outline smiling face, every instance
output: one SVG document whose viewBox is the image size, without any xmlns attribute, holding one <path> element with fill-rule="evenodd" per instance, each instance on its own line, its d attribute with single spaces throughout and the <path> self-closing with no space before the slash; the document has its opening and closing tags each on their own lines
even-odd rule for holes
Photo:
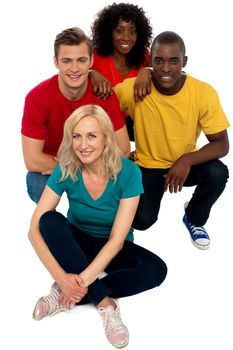
<svg viewBox="0 0 233 350">
<path fill-rule="evenodd" d="M 182 88 L 184 81 L 184 77 L 182 74 L 182 68 L 187 64 L 187 58 L 182 51 L 178 42 L 172 43 L 156 43 L 153 48 L 151 55 L 152 64 L 153 70 L 153 75 L 152 80 L 156 89 L 160 92 L 164 94 L 171 95 L 176 93 Z"/>
<path fill-rule="evenodd" d="M 103 132 L 100 124 L 98 120 L 93 116 L 88 116 L 81 119 L 75 126 L 72 133 L 72 140 L 73 138 L 72 145 L 73 149 L 76 155 L 79 159 L 84 165 L 94 165 L 95 167 L 102 166 L 102 154 L 106 145 L 106 137 Z"/>
<path fill-rule="evenodd" d="M 88 72 L 93 63 L 93 59 L 90 55 L 87 44 L 84 42 L 79 45 L 65 45 L 63 44 L 59 46 L 58 57 L 53 59 L 56 67 L 59 71 L 59 87 L 61 91 L 65 96 L 69 98 L 70 89 L 74 90 L 78 90 L 82 89 L 86 90 L 88 79 Z"/>
<path fill-rule="evenodd" d="M 135 44 L 137 39 L 137 34 L 136 25 L 131 21 L 126 22 L 126 21 L 120 19 L 116 28 L 113 29 L 112 36 L 113 45 L 115 50 L 121 54 L 125 55 L 129 53 Z"/>
</svg>

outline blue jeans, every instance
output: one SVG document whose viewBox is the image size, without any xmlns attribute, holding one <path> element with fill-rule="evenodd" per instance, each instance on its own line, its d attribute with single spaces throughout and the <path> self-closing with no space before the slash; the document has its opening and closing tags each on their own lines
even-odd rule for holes
<svg viewBox="0 0 233 350">
<path fill-rule="evenodd" d="M 97 305 L 107 296 L 115 298 L 123 297 L 133 295 L 142 292 L 160 285 L 165 279 L 167 272 L 166 264 L 155 254 L 129 241 L 125 241 L 123 248 L 113 259 L 105 269 L 106 276 L 93 282 L 89 287 L 87 295 L 82 299 L 81 304 L 85 304 L 91 302 Z M 49 211 L 42 215 L 39 224 L 41 234 L 51 252 L 58 262 L 67 273 L 71 273 L 78 274 L 86 268 L 106 243 L 108 239 L 94 237 L 81 231 L 76 227 L 68 222 L 66 218 L 61 213 L 54 211 Z"/>
<path fill-rule="evenodd" d="M 49 175 L 42 175 L 41 173 L 35 172 L 28 172 L 26 178 L 27 191 L 30 198 L 37 204 L 39 201 L 47 182 Z"/>
<path fill-rule="evenodd" d="M 189 174 L 183 186 L 196 186 L 193 194 L 186 209 L 186 213 L 189 220 L 194 226 L 203 226 L 208 219 L 212 206 L 222 193 L 225 188 L 229 175 L 227 166 L 223 164 L 220 160 L 214 160 L 201 164 L 192 166 Z M 161 201 L 164 194 L 164 184 L 165 180 L 164 176 L 168 171 L 170 169 L 151 169 L 140 167 L 142 173 L 144 192 L 141 196 L 138 208 L 132 226 L 138 230 L 146 230 L 157 221 Z"/>
</svg>

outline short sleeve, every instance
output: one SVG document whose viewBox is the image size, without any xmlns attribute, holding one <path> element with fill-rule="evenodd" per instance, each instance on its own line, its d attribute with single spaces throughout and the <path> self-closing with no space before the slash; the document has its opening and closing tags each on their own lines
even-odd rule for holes
<svg viewBox="0 0 233 350">
<path fill-rule="evenodd" d="M 47 126 L 46 107 L 44 99 L 44 105 L 41 101 L 34 90 L 27 95 L 25 99 L 24 112 L 22 120 L 22 126 L 21 133 L 26 136 L 32 138 L 44 140 L 46 136 Z"/>
<path fill-rule="evenodd" d="M 128 78 L 130 79 L 125 79 L 124 82 L 117 84 L 113 89 L 116 94 L 120 104 L 120 107 L 121 111 L 125 113 L 130 115 L 133 120 L 134 118 L 135 101 L 134 98 L 134 86 L 135 78 Z"/>
<path fill-rule="evenodd" d="M 200 118 L 199 118 L 202 129 L 206 135 L 220 132 L 224 130 L 230 126 L 229 122 L 222 107 L 220 102 L 219 97 L 215 89 L 210 86 L 209 84 L 205 83 L 202 88 L 201 93 L 200 114 Z"/>
<path fill-rule="evenodd" d="M 140 168 L 132 161 L 126 158 L 122 158 L 122 169 L 119 175 L 119 182 L 121 190 L 121 198 L 129 198 L 140 195 L 140 194 L 144 193 L 144 191 L 142 183 L 142 176 Z"/>
<path fill-rule="evenodd" d="M 105 109 L 109 116 L 111 120 L 115 131 L 119 130 L 125 126 L 124 114 L 122 113 L 120 108 L 120 104 L 116 95 L 114 91 L 113 91 L 111 96 L 110 96 L 105 100 L 102 101 L 102 103 L 105 103 Z"/>
<path fill-rule="evenodd" d="M 61 166 L 57 165 L 48 179 L 47 184 L 57 195 L 62 196 L 63 192 L 66 190 L 67 184 L 67 180 L 61 181 L 60 180 L 61 176 L 62 176 L 60 167 Z"/>
</svg>

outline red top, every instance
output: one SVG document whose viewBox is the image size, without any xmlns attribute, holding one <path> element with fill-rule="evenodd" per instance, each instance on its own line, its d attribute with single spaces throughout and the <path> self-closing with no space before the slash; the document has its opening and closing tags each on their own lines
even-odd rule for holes
<svg viewBox="0 0 233 350">
<path fill-rule="evenodd" d="M 106 78 L 110 81 L 112 87 L 113 87 L 119 83 L 124 81 L 127 78 L 137 77 L 139 70 L 145 66 L 145 64 L 147 64 L 149 60 L 149 50 L 147 53 L 144 64 L 142 65 L 137 69 L 131 68 L 127 76 L 126 77 L 122 77 L 117 70 L 113 59 L 112 55 L 108 56 L 107 57 L 98 55 L 94 50 L 94 63 L 92 67 L 93 70 L 96 70 L 102 74 Z"/>
<path fill-rule="evenodd" d="M 101 106 L 108 114 L 111 119 L 115 131 L 120 129 L 125 126 L 124 115 L 120 110 L 120 106 L 115 93 L 107 98 L 106 100 L 97 98 L 94 94 L 91 82 L 89 80 L 87 90 L 84 96 L 80 100 L 72 101 L 63 96 L 60 91 L 58 85 L 58 75 L 56 75 L 51 78 L 42 82 L 30 91 L 26 97 L 22 122 L 22 127 L 21 131 L 23 135 L 34 139 L 45 140 L 44 153 L 54 155 L 56 155 L 63 136 L 63 127 L 66 120 L 74 110 L 83 105 L 90 104 L 95 104 Z"/>
</svg>

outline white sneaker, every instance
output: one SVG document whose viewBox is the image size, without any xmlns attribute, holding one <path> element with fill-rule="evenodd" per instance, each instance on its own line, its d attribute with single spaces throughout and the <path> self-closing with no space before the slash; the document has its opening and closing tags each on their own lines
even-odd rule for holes
<svg viewBox="0 0 233 350">
<path fill-rule="evenodd" d="M 101 316 L 102 316 L 105 333 L 106 336 L 108 340 L 111 344 L 117 348 L 122 348 L 128 345 L 129 341 L 129 335 L 127 327 L 124 324 L 121 319 L 120 311 L 119 306 L 116 301 L 113 299 L 116 305 L 116 306 L 115 310 L 111 305 L 105 308 L 102 308 L 102 307 L 98 309 Z"/>
<path fill-rule="evenodd" d="M 47 316 L 51 316 L 62 311 L 66 311 L 69 310 L 69 307 L 63 305 L 59 302 L 59 298 L 61 291 L 57 283 L 55 282 L 54 282 L 51 288 L 50 293 L 49 295 L 41 297 L 37 302 L 33 312 L 33 318 L 36 320 L 40 320 L 45 317 Z"/>
</svg>

